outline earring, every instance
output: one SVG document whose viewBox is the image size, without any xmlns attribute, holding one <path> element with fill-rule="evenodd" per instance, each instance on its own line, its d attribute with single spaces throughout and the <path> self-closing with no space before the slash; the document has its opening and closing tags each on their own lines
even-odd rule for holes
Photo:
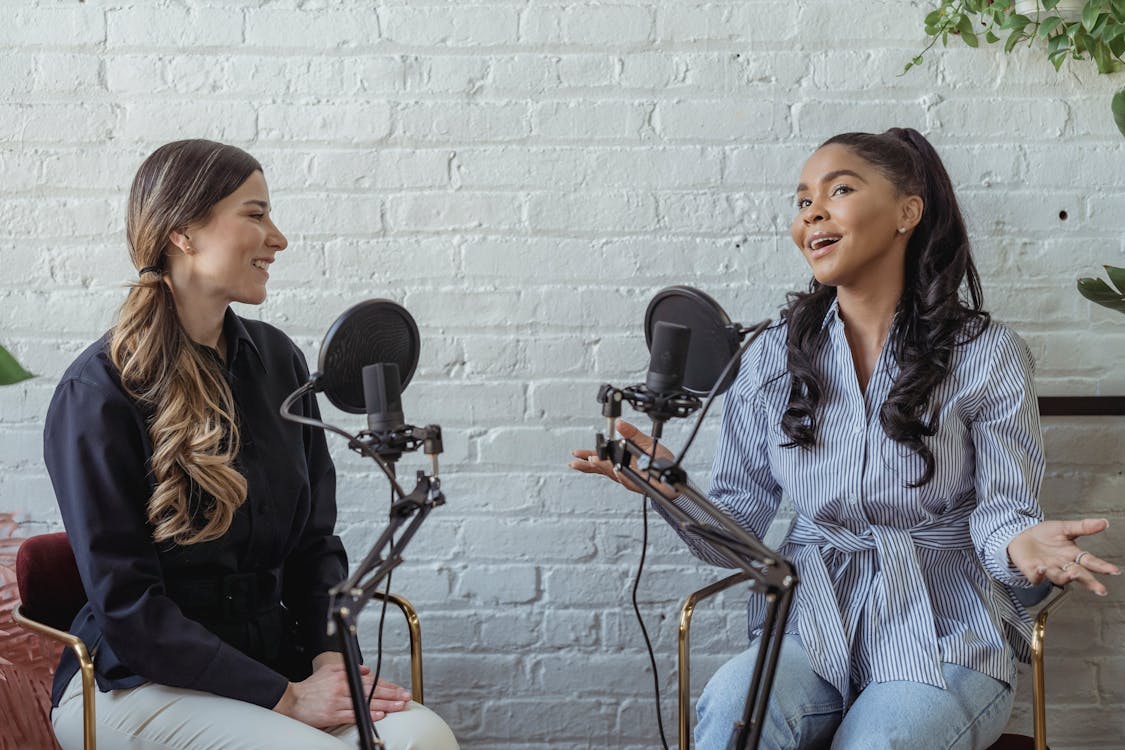
<svg viewBox="0 0 1125 750">
<path fill-rule="evenodd" d="M 899 234 L 903 234 L 907 231 L 905 227 L 899 227 L 897 231 L 898 231 Z"/>
</svg>

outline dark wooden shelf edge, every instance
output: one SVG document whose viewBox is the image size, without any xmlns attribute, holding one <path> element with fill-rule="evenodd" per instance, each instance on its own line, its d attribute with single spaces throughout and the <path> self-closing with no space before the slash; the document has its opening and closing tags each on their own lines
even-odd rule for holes
<svg viewBox="0 0 1125 750">
<path fill-rule="evenodd" d="M 1125 396 L 1039 396 L 1038 401 L 1041 416 L 1125 416 Z"/>
</svg>

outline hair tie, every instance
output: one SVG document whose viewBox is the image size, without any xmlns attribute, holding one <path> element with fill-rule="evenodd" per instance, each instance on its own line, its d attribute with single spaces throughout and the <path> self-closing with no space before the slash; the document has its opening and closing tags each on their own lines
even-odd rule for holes
<svg viewBox="0 0 1125 750">
<path fill-rule="evenodd" d="M 148 266 L 141 268 L 139 272 L 139 276 L 143 277 L 147 273 L 151 272 L 159 275 L 163 274 L 158 266 L 152 265 L 154 266 Z"/>
</svg>

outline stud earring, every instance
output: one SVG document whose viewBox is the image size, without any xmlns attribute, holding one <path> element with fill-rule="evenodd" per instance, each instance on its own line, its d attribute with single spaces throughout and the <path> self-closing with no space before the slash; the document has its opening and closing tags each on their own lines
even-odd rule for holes
<svg viewBox="0 0 1125 750">
<path fill-rule="evenodd" d="M 897 231 L 898 231 L 899 234 L 903 234 L 906 232 L 906 228 L 904 227 L 899 227 Z"/>
</svg>

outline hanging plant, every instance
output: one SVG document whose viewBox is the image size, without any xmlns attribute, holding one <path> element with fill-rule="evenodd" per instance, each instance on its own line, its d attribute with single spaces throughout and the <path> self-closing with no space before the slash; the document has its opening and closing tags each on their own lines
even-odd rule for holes
<svg viewBox="0 0 1125 750">
<path fill-rule="evenodd" d="M 1020 43 L 1032 44 L 1039 40 L 1045 42 L 1047 57 L 1058 71 L 1066 60 L 1093 60 L 1100 74 L 1112 74 L 1125 69 L 1125 0 L 985 0 L 940 0 L 939 6 L 925 16 L 924 23 L 926 34 L 932 38 L 924 50 L 905 65 L 904 72 L 923 62 L 925 53 L 939 41 L 945 46 L 951 37 L 958 37 L 971 47 L 978 47 L 982 39 L 989 44 L 1003 41 L 1005 53 L 1009 53 Z M 1113 98 L 1113 115 L 1118 128 L 1125 136 L 1125 88 Z"/>
</svg>

